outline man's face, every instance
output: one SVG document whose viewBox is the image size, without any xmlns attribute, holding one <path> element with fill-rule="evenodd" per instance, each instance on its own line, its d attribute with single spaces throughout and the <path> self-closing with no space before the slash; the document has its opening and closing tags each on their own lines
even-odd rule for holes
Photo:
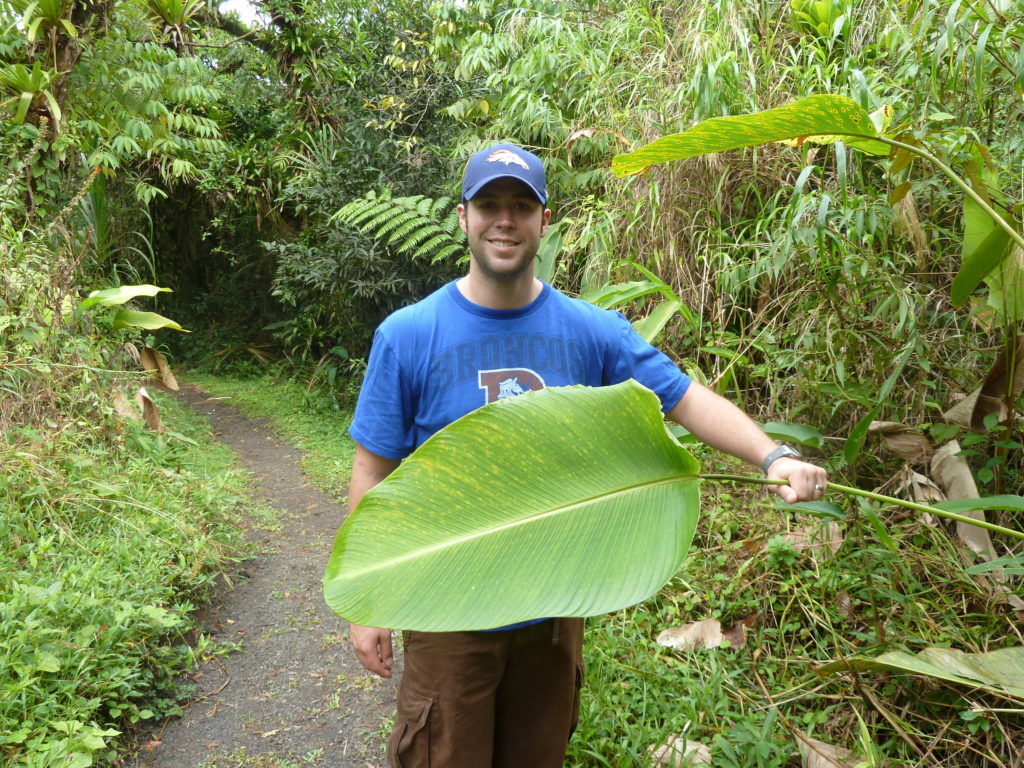
<svg viewBox="0 0 1024 768">
<path fill-rule="evenodd" d="M 472 261 L 483 276 L 502 282 L 510 282 L 528 274 L 532 278 L 534 262 L 542 236 L 546 233 L 551 212 L 538 201 L 528 187 L 519 180 L 511 178 L 499 178 L 485 185 L 474 198 L 458 206 L 460 226 L 467 235 Z"/>
</svg>

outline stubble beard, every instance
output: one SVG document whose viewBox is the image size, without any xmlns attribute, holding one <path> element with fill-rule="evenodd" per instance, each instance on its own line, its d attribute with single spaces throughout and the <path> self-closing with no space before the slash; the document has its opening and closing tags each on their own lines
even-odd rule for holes
<svg viewBox="0 0 1024 768">
<path fill-rule="evenodd" d="M 533 267 L 536 257 L 535 253 L 522 259 L 520 263 L 510 269 L 499 270 L 494 269 L 486 254 L 472 253 L 473 259 L 482 277 L 495 283 L 504 284 L 513 283 L 520 279 Z"/>
</svg>

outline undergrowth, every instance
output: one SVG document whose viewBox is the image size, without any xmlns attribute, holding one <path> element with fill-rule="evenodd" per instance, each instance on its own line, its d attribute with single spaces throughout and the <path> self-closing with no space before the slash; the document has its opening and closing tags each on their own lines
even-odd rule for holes
<svg viewBox="0 0 1024 768">
<path fill-rule="evenodd" d="M 0 760 L 5 765 L 78 767 L 116 758 L 116 737 L 142 721 L 179 712 L 178 695 L 172 688 L 173 677 L 213 647 L 195 631 L 191 612 L 204 597 L 215 575 L 243 552 L 236 514 L 245 500 L 245 478 L 234 466 L 231 451 L 214 443 L 192 412 L 171 398 L 157 398 L 166 424 L 173 425 L 166 435 L 153 434 L 139 422 L 121 419 L 92 424 L 77 419 L 59 431 L 29 426 L 9 431 L 0 446 Z"/>
<path fill-rule="evenodd" d="M 98 177 L 96 171 L 68 194 L 65 209 L 46 222 L 12 215 L 0 205 L 0 615 L 0 765 L 33 768 L 83 768 L 118 760 L 124 736 L 141 722 L 180 711 L 173 679 L 198 657 L 218 650 L 195 629 L 191 611 L 204 599 L 214 577 L 245 552 L 237 513 L 247 504 L 246 479 L 234 466 L 232 453 L 216 444 L 188 408 L 155 392 L 144 398 L 139 349 L 157 342 L 135 322 L 116 322 L 114 312 L 104 305 L 82 306 L 86 293 L 110 279 L 81 270 L 84 249 L 75 243 L 76 228 L 62 225 Z M 154 409 L 161 412 L 163 431 L 157 428 Z M 129 402 L 137 392 L 139 409 Z"/>
<path fill-rule="evenodd" d="M 588 619 L 585 650 L 586 676 L 579 726 L 571 742 L 566 765 L 576 768 L 651 766 L 651 751 L 677 734 L 710 747 L 714 766 L 801 766 L 795 732 L 852 749 L 865 765 L 910 766 L 1013 766 L 1019 763 L 1024 736 L 1024 718 L 1018 705 L 989 694 L 941 684 L 928 678 L 864 673 L 822 677 L 814 669 L 827 661 L 900 649 L 915 652 L 929 646 L 945 646 L 973 653 L 1024 644 L 1019 619 L 985 579 L 964 574 L 965 553 L 951 536 L 952 529 L 930 527 L 902 511 L 868 510 L 852 500 L 831 498 L 845 510 L 842 521 L 779 510 L 770 497 L 747 489 L 704 483 L 703 517 L 690 552 L 673 581 L 648 601 L 613 614 Z M 344 432 L 350 415 L 296 383 L 277 378 L 235 379 L 192 374 L 189 379 L 254 416 L 269 418 L 286 437 L 309 452 L 305 465 L 335 492 L 348 478 L 351 444 Z M 735 632 L 742 625 L 743 641 L 706 650 L 684 651 L 661 647 L 655 640 L 664 629 L 712 618 Z M 697 446 L 705 471 L 720 471 L 724 458 Z M 806 536 L 833 541 L 834 552 L 827 546 L 808 546 Z"/>
<path fill-rule="evenodd" d="M 691 551 L 673 581 L 647 602 L 610 615 L 588 619 L 585 655 L 587 678 L 580 725 L 570 745 L 569 766 L 649 766 L 653 750 L 677 735 L 710 747 L 714 765 L 738 768 L 809 765 L 799 757 L 797 732 L 854 750 L 848 761 L 809 764 L 888 766 L 1020 766 L 1024 736 L 1024 712 L 1018 702 L 921 677 L 868 673 L 822 676 L 814 670 L 828 661 L 901 649 L 914 653 L 932 645 L 979 653 L 1022 644 L 1020 616 L 997 596 L 990 583 L 964 574 L 963 552 L 946 532 L 895 512 L 885 520 L 884 536 L 861 507 L 846 501 L 846 519 L 836 523 L 778 510 L 768 497 L 705 485 L 703 517 Z M 737 641 L 715 648 L 686 651 L 661 646 L 656 639 L 665 629 L 714 618 Z M 810 529 L 836 546 L 808 547 L 803 539 Z"/>
</svg>

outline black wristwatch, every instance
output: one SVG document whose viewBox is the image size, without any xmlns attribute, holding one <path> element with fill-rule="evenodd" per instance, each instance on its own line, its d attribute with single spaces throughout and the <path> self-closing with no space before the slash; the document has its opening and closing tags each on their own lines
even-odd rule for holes
<svg viewBox="0 0 1024 768">
<path fill-rule="evenodd" d="M 785 457 L 800 458 L 800 453 L 793 448 L 787 445 L 780 445 L 772 451 L 764 458 L 762 466 L 763 472 L 766 476 L 770 467 L 776 460 Z"/>
</svg>

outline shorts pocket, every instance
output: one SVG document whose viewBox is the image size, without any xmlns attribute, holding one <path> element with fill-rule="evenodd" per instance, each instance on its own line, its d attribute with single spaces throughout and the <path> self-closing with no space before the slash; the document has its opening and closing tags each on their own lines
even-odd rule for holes
<svg viewBox="0 0 1024 768">
<path fill-rule="evenodd" d="M 575 677 L 571 717 L 569 735 L 572 736 L 578 726 L 580 718 L 581 693 L 585 675 L 585 669 L 582 657 L 576 662 L 575 669 Z"/>
<path fill-rule="evenodd" d="M 396 720 L 389 747 L 389 763 L 397 768 L 430 768 L 430 732 L 429 725 L 431 709 L 434 703 L 432 698 L 409 690 L 399 697 Z"/>
</svg>

